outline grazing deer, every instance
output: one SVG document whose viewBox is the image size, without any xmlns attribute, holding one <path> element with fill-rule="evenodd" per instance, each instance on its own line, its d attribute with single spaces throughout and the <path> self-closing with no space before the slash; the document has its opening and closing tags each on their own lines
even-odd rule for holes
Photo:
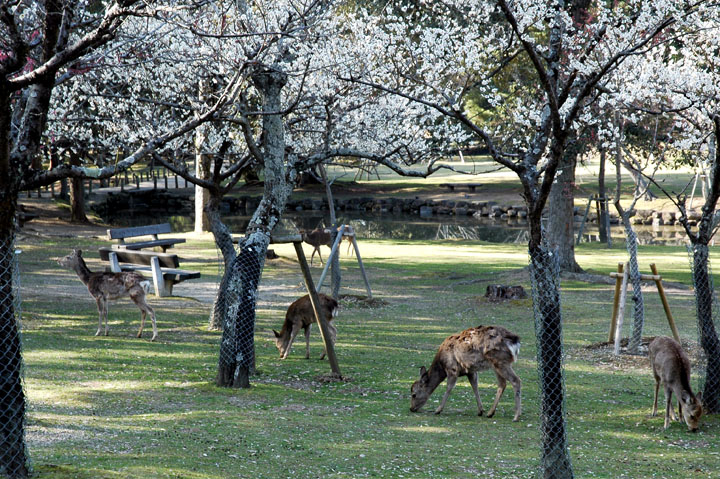
<svg viewBox="0 0 720 479">
<path fill-rule="evenodd" d="M 411 386 L 411 412 L 417 412 L 426 403 L 432 393 L 445 378 L 447 378 L 447 389 L 435 413 L 440 415 L 459 376 L 467 376 L 472 387 L 477 403 L 479 417 L 484 413 L 478 390 L 477 379 L 477 372 L 492 367 L 497 375 L 498 387 L 493 405 L 486 416 L 493 417 L 499 401 L 509 380 L 514 390 L 515 408 L 514 421 L 518 421 L 521 411 L 521 381 L 510 365 L 517 360 L 520 346 L 520 338 L 505 328 L 498 326 L 478 326 L 449 337 L 441 344 L 428 371 L 423 365 L 420 370 L 420 379 Z"/>
<path fill-rule="evenodd" d="M 306 342 L 306 352 L 305 359 L 310 359 L 310 331 L 312 324 L 316 321 L 309 294 L 305 295 L 291 304 L 287 311 L 285 319 L 280 332 L 273 330 L 276 346 L 279 350 L 281 359 L 286 359 L 290 351 L 293 342 L 300 329 L 304 327 Z M 318 294 L 320 302 L 319 308 L 320 314 L 324 314 L 330 335 L 330 341 L 334 344 L 336 338 L 337 332 L 336 328 L 332 321 L 338 315 L 338 304 L 336 300 L 324 294 Z M 326 351 L 324 350 L 320 358 L 321 359 L 325 358 Z"/>
<path fill-rule="evenodd" d="M 96 336 L 101 336 L 103 317 L 105 321 L 105 328 L 104 335 L 108 336 L 108 301 L 117 299 L 127 296 L 137 305 L 141 312 L 141 322 L 137 337 L 141 337 L 147 314 L 149 313 L 152 321 L 153 335 L 151 341 L 154 341 L 157 337 L 156 317 L 154 311 L 145 301 L 145 295 L 150 286 L 150 281 L 146 280 L 139 272 L 121 272 L 117 273 L 107 272 L 94 272 L 90 271 L 84 260 L 80 249 L 74 249 L 72 253 L 58 260 L 59 265 L 74 270 L 80 279 L 87 287 L 90 293 L 96 301 L 99 315 L 99 324 Z"/>
<path fill-rule="evenodd" d="M 311 257 L 311 261 L 310 264 L 312 265 L 315 253 L 317 252 L 319 256 L 321 265 L 324 263 L 320 251 L 320 246 L 325 246 L 332 248 L 333 244 L 332 235 L 333 231 L 330 229 L 325 228 L 325 229 L 318 228 L 310 231 L 300 230 L 303 241 L 314 247 Z M 349 252 L 352 245 L 351 239 L 348 237 L 342 236 L 348 243 L 348 250 Z"/>
<path fill-rule="evenodd" d="M 671 400 L 673 391 L 677 398 L 681 416 L 691 432 L 697 432 L 700 418 L 703 413 L 702 396 L 700 392 L 696 395 L 692 392 L 690 384 L 690 361 L 679 343 L 670 337 L 661 336 L 654 339 L 649 345 L 649 355 L 655 381 L 654 399 L 652 416 L 656 416 L 659 387 L 661 382 L 664 384 L 666 406 L 664 428 L 668 429 L 671 417 L 674 422 L 677 418 Z"/>
</svg>

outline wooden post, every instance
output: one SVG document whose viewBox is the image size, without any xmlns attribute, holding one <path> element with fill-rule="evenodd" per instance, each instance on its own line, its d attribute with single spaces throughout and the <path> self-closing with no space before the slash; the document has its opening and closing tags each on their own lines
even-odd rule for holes
<svg viewBox="0 0 720 479">
<path fill-rule="evenodd" d="M 363 279 L 365 284 L 369 299 L 372 299 L 372 294 L 371 289 L 369 283 L 360 254 L 358 245 L 357 244 L 355 236 L 354 231 L 351 231 L 352 235 L 351 236 L 351 241 L 355 251 L 357 259 Z"/>
<path fill-rule="evenodd" d="M 588 200 L 585 212 L 583 216 L 576 240 L 576 245 L 579 245 L 581 240 L 585 224 L 587 220 L 592 202 L 593 198 L 593 194 L 588 197 Z"/>
<path fill-rule="evenodd" d="M 623 263 L 618 263 L 616 281 L 614 298 L 613 303 L 613 308 L 608 339 L 608 343 L 614 343 L 615 337 L 615 330 L 617 323 L 617 318 L 619 303 L 619 299 L 620 291 L 622 280 L 622 274 L 624 270 Z"/>
<path fill-rule="evenodd" d="M 662 280 L 657 271 L 656 265 L 654 263 L 649 265 L 653 274 L 654 275 L 659 277 L 655 281 L 660 298 L 670 327 L 674 337 L 680 343 L 680 337 L 675 323 L 672 315 L 670 311 L 669 305 L 665 294 L 663 285 L 662 284 Z"/>
<path fill-rule="evenodd" d="M 628 267 L 628 263 L 625 263 L 621 287 L 619 304 L 617 322 L 617 327 L 615 332 L 614 345 L 614 356 L 619 354 L 621 334 L 624 318 L 624 313 L 626 298 L 628 279 L 629 274 Z"/>
<path fill-rule="evenodd" d="M 322 289 L 325 277 L 331 264 L 333 258 L 335 254 L 338 254 L 339 245 L 341 242 L 345 231 L 346 225 L 342 225 L 338 231 L 338 233 L 331 249 L 329 257 L 327 258 L 325 266 L 321 274 L 317 287 L 318 291 Z"/>
<path fill-rule="evenodd" d="M 326 319 L 319 308 L 319 298 L 313 282 L 309 266 L 303 250 L 301 241 L 295 241 L 293 244 L 296 251 L 303 275 L 310 297 L 316 320 L 319 326 L 333 375 L 339 378 L 342 378 L 332 342 L 330 339 L 330 334 L 327 328 Z"/>
</svg>

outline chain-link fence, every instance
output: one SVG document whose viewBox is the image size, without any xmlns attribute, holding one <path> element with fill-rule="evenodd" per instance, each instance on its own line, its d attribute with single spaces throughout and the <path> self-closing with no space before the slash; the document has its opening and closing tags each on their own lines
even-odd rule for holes
<svg viewBox="0 0 720 479">
<path fill-rule="evenodd" d="M 709 258 L 709 249 L 707 245 L 696 245 L 688 247 L 696 301 L 696 311 L 698 322 L 698 332 L 700 348 L 698 348 L 698 367 L 699 383 L 698 390 L 703 391 L 703 402 L 706 412 L 716 413 L 720 412 L 720 342 L 717 331 L 718 302 L 714 292 L 713 278 Z"/>
<path fill-rule="evenodd" d="M 25 399 L 22 380 L 22 361 L 19 316 L 19 284 L 17 256 L 14 246 L 14 241 L 10 239 L 0 244 L 0 477 L 16 478 L 28 476 L 27 455 L 25 441 Z"/>
<path fill-rule="evenodd" d="M 633 289 L 634 319 L 631 337 L 628 346 L 628 353 L 633 354 L 639 354 L 639 348 L 641 343 L 644 324 L 644 305 L 641 280 L 638 263 L 637 239 L 637 235 L 630 225 L 629 220 L 625 220 L 626 242 L 626 246 L 629 255 L 628 268 L 629 279 L 632 283 Z"/>
<path fill-rule="evenodd" d="M 233 261 L 219 292 L 222 299 L 217 301 L 216 307 L 222 308 L 224 319 L 223 332 L 220 350 L 217 384 L 221 386 L 249 387 L 249 376 L 253 373 L 255 362 L 254 337 L 257 294 L 267 247 L 267 241 L 262 234 L 253 234 L 239 242 L 237 256 Z"/>
<path fill-rule="evenodd" d="M 565 419 L 565 390 L 564 386 L 562 321 L 560 303 L 559 274 L 558 256 L 544 246 L 530 251 L 530 266 L 537 345 L 538 371 L 541 390 L 541 417 L 542 451 L 540 470 L 540 477 L 544 478 L 565 479 L 572 478 L 573 474 L 568 449 Z"/>
</svg>

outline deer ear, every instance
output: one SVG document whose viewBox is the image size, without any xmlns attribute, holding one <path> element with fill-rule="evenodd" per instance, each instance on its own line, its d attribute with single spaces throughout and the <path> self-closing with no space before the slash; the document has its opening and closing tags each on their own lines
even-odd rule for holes
<svg viewBox="0 0 720 479">
<path fill-rule="evenodd" d="M 274 329 L 272 330 L 276 338 L 279 338 L 280 336 L 280 334 L 276 331 Z"/>
<path fill-rule="evenodd" d="M 77 255 L 78 256 L 82 256 L 82 250 L 80 249 L 76 249 L 75 251 Z"/>
<path fill-rule="evenodd" d="M 426 375 L 427 373 L 426 367 L 422 366 L 421 365 L 420 372 L 421 377 Z"/>
</svg>

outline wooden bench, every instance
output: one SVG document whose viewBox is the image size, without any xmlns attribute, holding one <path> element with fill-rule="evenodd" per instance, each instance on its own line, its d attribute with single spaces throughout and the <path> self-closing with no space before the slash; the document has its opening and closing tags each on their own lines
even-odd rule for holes
<svg viewBox="0 0 720 479">
<path fill-rule="evenodd" d="M 191 279 L 200 278 L 201 272 L 195 271 L 179 270 L 179 257 L 175 254 L 144 251 L 125 250 L 107 247 L 100 247 L 99 252 L 101 260 L 110 262 L 108 269 L 112 272 L 133 271 L 151 273 L 156 296 L 171 296 L 174 284 Z"/>
<path fill-rule="evenodd" d="M 183 243 L 187 240 L 180 238 L 158 238 L 158 234 L 162 234 L 171 233 L 171 228 L 169 223 L 159 224 L 135 227 L 131 227 L 112 229 L 107 230 L 109 240 L 119 240 L 119 243 L 112 245 L 114 249 L 141 250 L 148 248 L 161 247 L 164 253 L 168 249 L 179 243 Z M 149 236 L 153 239 L 128 243 L 124 242 L 128 238 L 138 238 L 136 237 Z"/>
<path fill-rule="evenodd" d="M 474 192 L 477 187 L 484 186 L 480 183 L 443 183 L 438 185 L 447 188 L 451 191 L 454 191 L 456 187 L 460 188 L 465 187 L 469 189 L 469 191 Z"/>
</svg>

